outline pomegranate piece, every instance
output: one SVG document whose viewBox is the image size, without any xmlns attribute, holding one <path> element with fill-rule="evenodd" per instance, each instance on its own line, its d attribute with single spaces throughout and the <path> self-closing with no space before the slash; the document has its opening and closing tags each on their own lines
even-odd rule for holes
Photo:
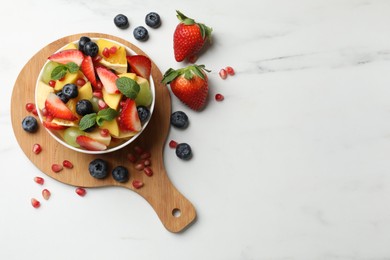
<svg viewBox="0 0 390 260">
<path fill-rule="evenodd" d="M 86 195 L 86 190 L 85 189 L 81 187 L 77 187 L 75 190 L 76 194 L 77 194 L 82 197 Z"/>
<path fill-rule="evenodd" d="M 151 168 L 147 166 L 147 167 L 144 168 L 144 173 L 149 177 L 151 177 L 153 174 L 153 172 Z"/>
<path fill-rule="evenodd" d="M 142 181 L 138 180 L 133 180 L 132 184 L 134 188 L 139 189 L 144 186 L 144 183 Z"/>
<path fill-rule="evenodd" d="M 128 153 L 127 155 L 127 159 L 132 163 L 135 163 L 137 160 L 136 156 L 132 153 Z"/>
<path fill-rule="evenodd" d="M 107 47 L 103 49 L 102 53 L 104 57 L 108 58 L 110 55 L 110 51 Z"/>
<path fill-rule="evenodd" d="M 57 173 L 61 171 L 62 169 L 63 171 L 63 166 L 59 164 L 52 164 L 51 168 L 53 172 L 56 172 Z"/>
<path fill-rule="evenodd" d="M 64 160 L 62 164 L 65 168 L 72 169 L 73 168 L 73 164 L 69 161 L 68 160 Z"/>
<path fill-rule="evenodd" d="M 78 80 L 77 78 L 76 85 L 80 87 L 81 87 L 85 85 L 86 83 L 86 81 L 84 79 L 80 78 Z"/>
<path fill-rule="evenodd" d="M 31 200 L 31 205 L 35 208 L 39 208 L 40 207 L 40 203 L 37 199 L 33 198 Z"/>
<path fill-rule="evenodd" d="M 234 70 L 231 66 L 227 66 L 225 69 L 227 73 L 228 74 L 232 76 L 235 75 L 235 71 Z"/>
<path fill-rule="evenodd" d="M 36 109 L 36 107 L 34 103 L 26 103 L 25 107 L 28 112 L 33 112 L 34 109 Z"/>
<path fill-rule="evenodd" d="M 112 46 L 109 50 L 110 55 L 111 54 L 115 54 L 117 51 L 117 47 L 116 46 Z"/>
<path fill-rule="evenodd" d="M 42 148 L 40 144 L 36 143 L 35 145 L 34 143 L 32 150 L 35 154 L 39 154 L 42 150 Z"/>
<path fill-rule="evenodd" d="M 134 149 L 135 152 L 139 155 L 140 155 L 145 151 L 139 146 L 135 146 Z"/>
<path fill-rule="evenodd" d="M 100 131 L 100 135 L 103 137 L 107 137 L 111 134 L 110 133 L 108 129 L 101 129 Z"/>
<path fill-rule="evenodd" d="M 56 84 L 56 81 L 52 80 L 51 80 L 48 82 L 49 86 L 54 88 Z"/>
<path fill-rule="evenodd" d="M 224 96 L 223 95 L 218 93 L 218 94 L 215 95 L 215 100 L 218 101 L 223 101 L 224 100 Z"/>
<path fill-rule="evenodd" d="M 169 142 L 169 147 L 174 149 L 174 147 L 175 149 L 178 143 L 176 141 L 172 140 Z"/>
<path fill-rule="evenodd" d="M 145 167 L 144 163 L 138 163 L 135 165 L 135 169 L 141 171 L 142 171 Z"/>
<path fill-rule="evenodd" d="M 36 176 L 35 178 L 34 176 L 34 181 L 39 184 L 42 185 L 44 184 L 44 179 L 41 177 Z"/>
<path fill-rule="evenodd" d="M 151 153 L 149 152 L 144 152 L 140 155 L 140 159 L 147 159 L 151 157 Z"/>
<path fill-rule="evenodd" d="M 222 69 L 219 71 L 219 75 L 222 79 L 226 79 L 227 77 L 227 73 L 225 69 Z"/>
<path fill-rule="evenodd" d="M 42 195 L 45 200 L 49 200 L 50 196 L 51 196 L 51 192 L 47 189 L 43 189 L 42 191 Z"/>
</svg>

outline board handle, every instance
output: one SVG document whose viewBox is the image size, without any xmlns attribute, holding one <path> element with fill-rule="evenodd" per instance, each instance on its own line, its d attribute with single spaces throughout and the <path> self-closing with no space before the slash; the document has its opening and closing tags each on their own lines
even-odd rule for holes
<svg viewBox="0 0 390 260">
<path fill-rule="evenodd" d="M 157 214 L 165 228 L 171 232 L 176 233 L 180 232 L 186 229 L 196 218 L 196 212 L 194 207 L 191 202 L 178 191 L 168 178 L 163 178 L 160 182 L 155 184 L 153 188 L 155 189 L 153 193 L 147 192 L 141 195 L 146 199 L 153 208 Z M 160 176 L 167 176 L 165 172 Z M 153 196 L 149 195 L 153 194 Z"/>
</svg>

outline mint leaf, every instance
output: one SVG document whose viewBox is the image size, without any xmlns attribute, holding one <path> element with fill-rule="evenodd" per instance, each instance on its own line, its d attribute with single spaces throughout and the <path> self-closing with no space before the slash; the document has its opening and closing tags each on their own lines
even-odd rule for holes
<svg viewBox="0 0 390 260">
<path fill-rule="evenodd" d="M 69 72 L 73 74 L 74 73 L 75 73 L 79 70 L 79 66 L 75 63 L 74 62 L 70 62 L 66 64 L 66 67 Z"/>
<path fill-rule="evenodd" d="M 96 120 L 97 116 L 96 113 L 90 113 L 92 114 L 88 114 L 82 117 L 79 123 L 79 129 L 83 131 L 91 127 L 96 124 Z"/>
<path fill-rule="evenodd" d="M 56 67 L 55 67 L 51 73 L 51 78 L 54 80 L 58 80 L 62 78 L 66 75 L 67 69 L 68 68 L 64 65 L 60 65 Z"/>
<path fill-rule="evenodd" d="M 131 99 L 135 99 L 137 96 L 140 90 L 140 87 L 138 83 L 132 79 L 127 77 L 121 77 L 116 80 L 116 85 L 120 92 L 127 97 Z"/>
<path fill-rule="evenodd" d="M 107 109 L 100 110 L 97 115 L 96 120 L 97 123 L 100 127 L 103 123 L 103 121 L 110 121 L 114 119 L 118 116 L 118 112 L 115 110 L 111 108 L 105 108 Z"/>
</svg>

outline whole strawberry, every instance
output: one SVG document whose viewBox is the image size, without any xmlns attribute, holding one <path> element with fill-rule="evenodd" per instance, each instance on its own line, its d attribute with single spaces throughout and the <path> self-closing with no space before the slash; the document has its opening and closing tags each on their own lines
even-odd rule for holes
<svg viewBox="0 0 390 260">
<path fill-rule="evenodd" d="M 205 72 L 210 72 L 206 70 L 204 65 L 191 65 L 177 70 L 174 70 L 171 68 L 167 70 L 162 81 L 165 84 L 169 83 L 172 91 L 177 98 L 192 109 L 198 111 L 202 109 L 205 106 L 208 94 L 208 78 Z"/>
<path fill-rule="evenodd" d="M 175 11 L 177 12 L 177 16 L 180 21 L 175 30 L 173 39 L 174 47 L 174 53 L 176 61 L 180 62 L 185 59 L 194 60 L 194 56 L 201 50 L 205 43 L 211 36 L 212 29 L 201 23 L 197 23 L 192 19 L 187 17 L 179 11 Z"/>
</svg>

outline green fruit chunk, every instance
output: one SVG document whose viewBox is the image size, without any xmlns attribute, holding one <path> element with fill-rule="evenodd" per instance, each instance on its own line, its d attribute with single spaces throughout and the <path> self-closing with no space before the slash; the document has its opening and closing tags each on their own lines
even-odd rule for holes
<svg viewBox="0 0 390 260">
<path fill-rule="evenodd" d="M 64 139 L 66 143 L 72 146 L 77 148 L 80 147 L 78 143 L 76 142 L 76 138 L 81 135 L 85 135 L 85 133 L 79 129 L 75 127 L 68 127 L 64 132 Z"/>
<path fill-rule="evenodd" d="M 52 78 L 51 79 L 51 74 L 54 69 L 55 68 L 60 65 L 60 64 L 51 61 L 47 63 L 43 70 L 42 75 L 42 81 L 48 84 L 48 83 Z"/>
<path fill-rule="evenodd" d="M 140 88 L 140 90 L 135 100 L 137 106 L 141 106 L 139 105 L 145 106 L 147 107 L 151 105 L 153 97 L 151 91 L 148 80 L 145 79 L 141 77 L 137 77 L 137 83 L 139 84 Z"/>
<path fill-rule="evenodd" d="M 92 104 L 94 112 L 98 113 L 97 112 L 99 111 L 99 107 L 98 102 L 99 104 L 99 98 L 98 98 L 94 96 L 93 96 L 90 101 Z"/>
</svg>

